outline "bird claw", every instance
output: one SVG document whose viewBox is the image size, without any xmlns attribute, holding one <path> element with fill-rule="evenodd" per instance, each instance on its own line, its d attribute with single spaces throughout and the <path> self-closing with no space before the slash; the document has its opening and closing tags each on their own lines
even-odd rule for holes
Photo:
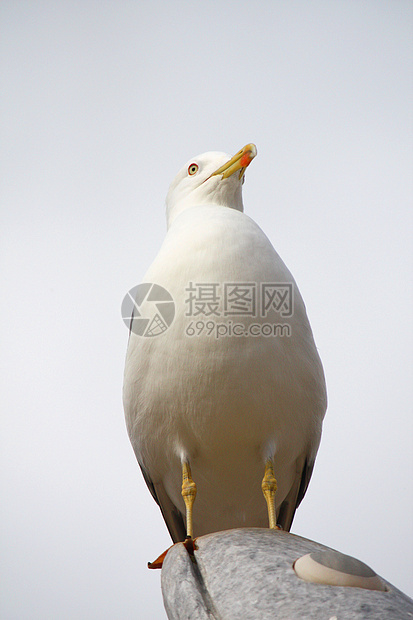
<svg viewBox="0 0 413 620">
<path fill-rule="evenodd" d="M 163 565 L 163 562 L 168 552 L 172 547 L 173 545 L 170 547 L 161 554 L 157 559 L 152 562 L 148 562 L 147 566 L 148 566 L 149 569 L 161 569 Z"/>
<path fill-rule="evenodd" d="M 188 536 L 183 543 L 188 553 L 191 557 L 194 557 L 194 553 L 197 548 L 195 541 L 197 539 L 192 539 L 192 537 Z"/>
<path fill-rule="evenodd" d="M 192 537 L 188 536 L 183 543 L 174 543 L 177 544 L 183 544 L 191 559 L 195 559 L 194 553 L 197 548 L 195 541 L 197 539 L 192 539 Z M 148 569 L 162 569 L 163 563 L 166 556 L 169 551 L 174 545 L 173 545 L 166 550 L 157 558 L 152 562 L 147 562 Z"/>
</svg>

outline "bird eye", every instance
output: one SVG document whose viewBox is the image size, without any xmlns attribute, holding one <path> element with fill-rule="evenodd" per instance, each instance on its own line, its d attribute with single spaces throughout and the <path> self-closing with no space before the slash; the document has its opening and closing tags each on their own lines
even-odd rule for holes
<svg viewBox="0 0 413 620">
<path fill-rule="evenodd" d="M 192 163 L 188 168 L 188 174 L 190 175 L 194 175 L 198 171 L 199 167 L 196 163 Z"/>
</svg>

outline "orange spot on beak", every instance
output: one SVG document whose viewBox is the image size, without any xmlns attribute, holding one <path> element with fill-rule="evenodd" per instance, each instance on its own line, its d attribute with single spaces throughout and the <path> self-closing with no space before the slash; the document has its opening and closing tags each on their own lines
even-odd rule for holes
<svg viewBox="0 0 413 620">
<path fill-rule="evenodd" d="M 253 158 L 250 152 L 247 152 L 243 154 L 240 160 L 240 163 L 241 167 L 247 167 L 251 162 Z"/>
</svg>

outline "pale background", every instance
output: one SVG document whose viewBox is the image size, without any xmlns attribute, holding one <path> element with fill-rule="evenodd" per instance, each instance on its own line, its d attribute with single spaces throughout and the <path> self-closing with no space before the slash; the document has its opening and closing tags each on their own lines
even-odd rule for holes
<svg viewBox="0 0 413 620">
<path fill-rule="evenodd" d="M 2 152 L 1 193 L 2 236 L 1 245 L 2 411 L 1 618 L 5 620 L 122 620 L 164 618 L 158 572 L 147 571 L 146 564 L 171 544 L 162 517 L 146 488 L 131 450 L 124 425 L 120 391 L 128 332 L 120 318 L 120 304 L 127 290 L 140 282 L 165 235 L 164 200 L 171 179 L 187 158 L 211 149 L 234 153 L 250 140 L 257 144 L 259 155 L 248 170 L 244 190 L 245 211 L 261 225 L 293 273 L 303 294 L 327 376 L 329 407 L 313 479 L 292 531 L 360 558 L 396 586 L 413 596 L 412 331 L 412 53 L 413 3 L 404 0 L 223 2 L 111 1 L 2 1 L 0 5 Z"/>
</svg>

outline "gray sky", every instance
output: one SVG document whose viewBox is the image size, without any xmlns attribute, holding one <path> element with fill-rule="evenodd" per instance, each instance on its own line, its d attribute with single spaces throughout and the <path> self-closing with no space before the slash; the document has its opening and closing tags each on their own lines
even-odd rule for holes
<svg viewBox="0 0 413 620">
<path fill-rule="evenodd" d="M 127 332 L 119 316 L 122 297 L 140 280 L 157 252 L 165 233 L 164 200 L 170 182 L 186 159 L 210 149 L 234 153 L 248 142 L 256 142 L 259 154 L 248 170 L 244 190 L 245 211 L 259 223 L 293 273 L 303 294 L 326 373 L 329 403 L 319 455 L 310 488 L 296 516 L 292 531 L 359 558 L 406 593 L 413 595 L 412 316 L 412 3 L 400 0 L 376 1 L 160 2 L 106 1 L 16 2 L 4 0 L 0 5 L 2 153 L 1 192 L 2 468 L 2 578 L 1 615 L 4 620 L 124 620 L 164 618 L 159 572 L 147 571 L 146 564 L 171 544 L 163 520 L 143 481 L 126 434 L 120 397 Z"/>
</svg>

